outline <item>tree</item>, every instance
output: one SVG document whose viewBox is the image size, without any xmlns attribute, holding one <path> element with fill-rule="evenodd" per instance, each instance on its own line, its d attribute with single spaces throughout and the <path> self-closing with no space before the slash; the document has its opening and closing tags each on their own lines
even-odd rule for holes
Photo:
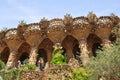
<svg viewBox="0 0 120 80">
<path fill-rule="evenodd" d="M 111 47 L 107 48 L 103 48 L 101 52 L 100 50 L 96 53 L 99 54 L 95 57 L 91 58 L 86 66 L 87 70 L 91 72 L 93 75 L 92 77 L 94 78 L 91 80 L 98 80 L 100 78 L 104 78 L 106 80 L 120 80 L 120 38 L 117 38 L 116 41 Z M 120 30 L 120 28 L 116 28 L 119 30 L 115 31 L 115 33 L 120 34 L 118 31 Z"/>
</svg>

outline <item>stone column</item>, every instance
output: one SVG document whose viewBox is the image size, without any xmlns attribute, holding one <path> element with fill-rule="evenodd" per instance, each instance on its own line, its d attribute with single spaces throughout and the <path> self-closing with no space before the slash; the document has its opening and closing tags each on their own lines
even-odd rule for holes
<svg viewBox="0 0 120 80">
<path fill-rule="evenodd" d="M 72 52 L 73 48 L 73 43 L 72 43 L 68 41 L 69 42 L 64 43 L 64 47 L 66 50 L 66 52 L 67 62 L 69 62 L 70 58 L 73 58 L 73 50 Z"/>
<path fill-rule="evenodd" d="M 15 65 L 18 59 L 18 51 L 17 50 L 14 50 L 10 51 L 10 53 L 6 66 L 7 64 L 7 68 L 11 68 L 16 66 Z"/>
<path fill-rule="evenodd" d="M 63 46 L 66 50 L 67 61 L 69 62 L 70 58 L 73 58 L 74 57 L 73 52 L 74 39 L 70 37 L 66 38 L 68 39 L 63 43 Z"/>
<path fill-rule="evenodd" d="M 92 47 L 94 46 L 90 46 L 88 47 L 89 57 L 92 57 L 93 56 Z"/>
<path fill-rule="evenodd" d="M 50 50 L 46 50 L 47 54 L 47 62 L 50 62 L 52 58 L 52 51 Z"/>
<path fill-rule="evenodd" d="M 29 64 L 31 64 L 35 65 L 37 60 L 38 50 L 38 48 L 36 47 L 32 47 L 30 53 L 29 60 Z"/>
<path fill-rule="evenodd" d="M 74 49 L 68 48 L 66 46 L 66 50 L 67 60 L 68 61 L 71 59 L 69 58 L 73 58 L 73 51 L 72 50 Z"/>
<path fill-rule="evenodd" d="M 86 39 L 83 39 L 79 40 L 79 47 L 81 52 L 81 56 L 82 64 L 85 65 L 86 65 L 87 61 L 88 63 L 89 56 L 87 48 L 87 43 Z"/>
</svg>

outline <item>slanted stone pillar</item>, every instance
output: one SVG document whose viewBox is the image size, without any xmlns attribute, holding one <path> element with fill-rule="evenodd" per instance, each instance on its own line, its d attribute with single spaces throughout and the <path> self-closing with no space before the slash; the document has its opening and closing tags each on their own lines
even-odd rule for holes
<svg viewBox="0 0 120 80">
<path fill-rule="evenodd" d="M 29 64 L 31 64 L 35 65 L 37 60 L 38 50 L 38 48 L 36 47 L 31 47 L 31 49 L 29 59 Z"/>
<path fill-rule="evenodd" d="M 93 50 L 92 52 L 94 41 L 95 40 L 89 40 L 88 38 L 87 43 L 88 41 L 87 46 L 89 54 L 89 57 L 92 57 L 93 55 Z"/>
<path fill-rule="evenodd" d="M 7 68 L 11 68 L 16 66 L 15 65 L 18 59 L 18 51 L 16 50 L 11 50 L 10 53 L 8 60 L 6 66 L 7 64 Z"/>
<path fill-rule="evenodd" d="M 52 50 L 50 49 L 46 49 L 47 55 L 47 62 L 45 64 L 44 70 L 45 68 L 45 70 L 49 68 L 50 66 L 50 62 L 52 59 Z"/>
<path fill-rule="evenodd" d="M 48 45 L 47 46 L 46 44 L 45 49 L 47 53 L 47 61 L 49 64 L 52 59 L 53 46 L 52 42 L 47 44 L 50 44 Z"/>
<path fill-rule="evenodd" d="M 89 46 L 88 49 L 89 55 L 88 53 L 89 57 L 91 57 L 93 56 L 92 47 L 94 46 Z"/>
<path fill-rule="evenodd" d="M 66 41 L 63 45 L 66 50 L 67 61 L 68 61 L 71 59 L 69 58 L 73 58 L 73 50 L 72 52 L 73 48 L 73 42 L 69 41 Z"/>
<path fill-rule="evenodd" d="M 73 51 L 71 50 L 74 50 L 70 48 L 66 48 L 67 61 L 69 61 L 71 57 L 72 59 L 73 57 Z"/>
<path fill-rule="evenodd" d="M 82 64 L 85 65 L 86 65 L 87 61 L 88 63 L 89 56 L 87 48 L 87 43 L 86 39 L 83 39 L 79 40 L 79 47 L 81 52 L 81 56 Z"/>
<path fill-rule="evenodd" d="M 52 51 L 50 50 L 46 50 L 47 54 L 47 62 L 50 62 L 52 58 Z"/>
</svg>

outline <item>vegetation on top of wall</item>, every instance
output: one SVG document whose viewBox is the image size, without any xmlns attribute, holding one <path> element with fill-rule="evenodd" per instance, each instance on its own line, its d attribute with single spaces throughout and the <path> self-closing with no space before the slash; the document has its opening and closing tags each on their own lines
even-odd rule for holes
<svg viewBox="0 0 120 80">
<path fill-rule="evenodd" d="M 25 25 L 27 23 L 23 20 L 21 20 L 20 22 L 19 20 L 19 25 Z"/>
</svg>

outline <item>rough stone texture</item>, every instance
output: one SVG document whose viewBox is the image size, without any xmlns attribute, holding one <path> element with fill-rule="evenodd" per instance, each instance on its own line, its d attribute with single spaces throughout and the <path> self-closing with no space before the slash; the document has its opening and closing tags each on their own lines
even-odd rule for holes
<svg viewBox="0 0 120 80">
<path fill-rule="evenodd" d="M 44 77 L 44 72 L 36 71 L 24 71 L 26 72 L 22 72 L 20 76 L 20 80 L 47 80 L 45 76 Z"/>
<path fill-rule="evenodd" d="M 55 19 L 50 20 L 42 19 L 39 23 L 23 24 L 19 24 L 17 28 L 15 29 L 11 29 L 3 31 L 0 32 L 0 59 L 2 59 L 6 64 L 6 60 L 9 60 L 7 62 L 8 64 L 11 60 L 15 62 L 20 59 L 22 61 L 28 58 L 30 64 L 36 64 L 37 59 L 40 57 L 48 58 L 43 60 L 47 60 L 45 61 L 50 62 L 52 55 L 53 45 L 57 44 L 55 43 L 60 43 L 64 48 L 65 51 L 66 49 L 68 59 L 74 56 L 72 52 L 75 50 L 77 50 L 81 53 L 78 54 L 81 56 L 83 65 L 84 65 L 87 63 L 89 56 L 92 56 L 94 52 L 94 44 L 98 43 L 99 44 L 104 44 L 102 45 L 106 47 L 110 46 L 111 42 L 109 38 L 111 35 L 111 31 L 120 21 L 119 17 L 115 16 L 116 15 L 108 16 L 102 16 L 98 18 L 95 14 L 91 13 L 90 13 L 86 16 L 88 17 L 83 16 L 72 18 L 73 17 L 69 15 L 65 15 L 64 19 L 55 18 Z M 80 49 L 75 49 L 75 45 L 80 45 L 76 47 Z M 20 57 L 22 56 L 20 55 L 26 54 L 28 55 Z M 90 37 L 91 33 L 94 37 Z M 71 36 L 72 39 L 71 40 L 68 36 Z M 3 54 L 7 55 L 7 57 L 3 56 Z M 38 51 L 42 49 L 45 52 L 41 51 Z M 90 54 L 87 54 L 87 52 L 90 52 Z M 16 56 L 12 56 L 10 55 L 18 55 Z M 7 48 L 10 50 L 5 50 Z M 5 57 L 6 58 L 8 59 L 5 60 Z M 2 45 L 5 44 L 5 46 Z M 47 57 L 44 56 L 46 55 Z"/>
<path fill-rule="evenodd" d="M 50 67 L 49 70 L 48 70 L 45 72 L 47 76 L 48 80 L 65 80 L 65 78 L 69 78 L 69 80 L 72 76 L 72 70 L 70 66 L 68 65 L 54 65 Z"/>
<path fill-rule="evenodd" d="M 74 68 L 79 68 L 81 66 L 79 62 L 77 62 L 79 61 L 74 58 L 71 58 L 68 63 L 68 65 L 69 65 Z"/>
<path fill-rule="evenodd" d="M 65 78 L 71 79 L 72 75 L 72 70 L 71 66 L 67 65 L 51 65 L 50 68 L 49 68 L 44 71 L 38 71 L 40 70 L 36 71 L 31 70 L 29 71 L 25 71 L 20 74 L 20 80 L 65 80 Z"/>
</svg>

